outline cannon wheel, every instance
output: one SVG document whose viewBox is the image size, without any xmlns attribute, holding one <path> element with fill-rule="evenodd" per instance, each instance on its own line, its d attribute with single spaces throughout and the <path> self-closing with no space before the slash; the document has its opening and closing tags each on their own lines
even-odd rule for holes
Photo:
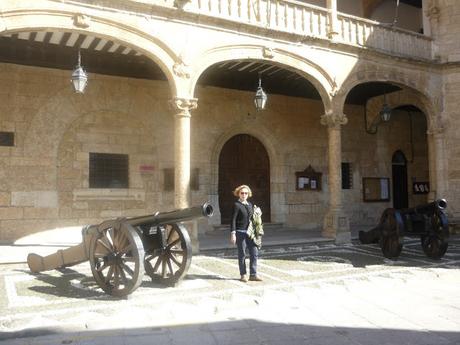
<svg viewBox="0 0 460 345">
<path fill-rule="evenodd" d="M 129 224 L 125 222 L 119 222 L 114 227 L 110 227 L 99 231 L 92 237 L 90 243 L 89 256 L 92 273 L 98 285 L 107 293 L 111 295 L 120 297 L 128 295 L 136 289 L 141 284 L 144 273 L 144 251 L 142 242 L 140 237 L 134 228 Z"/>
<path fill-rule="evenodd" d="M 402 250 L 403 244 L 403 232 L 404 226 L 401 214 L 396 210 L 392 208 L 388 208 L 383 212 L 380 222 L 382 231 L 380 239 L 380 246 L 383 254 L 386 258 L 391 259 L 396 259 L 400 254 Z"/>
<path fill-rule="evenodd" d="M 421 237 L 422 247 L 425 254 L 429 257 L 433 259 L 439 259 L 443 257 L 447 251 L 449 234 L 448 223 L 447 216 L 440 212 L 436 212 L 431 218 L 431 222 L 432 228 L 429 234 Z"/>
<path fill-rule="evenodd" d="M 151 277 L 153 281 L 158 281 L 166 285 L 174 286 L 185 276 L 191 263 L 192 252 L 190 239 L 187 229 L 181 224 L 176 223 L 166 225 L 163 232 L 164 240 L 164 244 L 161 248 L 157 248 L 146 254 L 144 266 L 147 274 Z"/>
</svg>

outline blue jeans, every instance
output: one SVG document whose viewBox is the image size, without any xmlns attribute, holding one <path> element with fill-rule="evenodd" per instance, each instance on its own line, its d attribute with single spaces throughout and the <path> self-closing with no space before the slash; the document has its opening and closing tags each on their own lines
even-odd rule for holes
<svg viewBox="0 0 460 345">
<path fill-rule="evenodd" d="M 248 238 L 247 233 L 244 231 L 236 230 L 236 242 L 238 250 L 238 260 L 240 275 L 246 275 L 247 272 L 245 259 L 246 257 L 246 248 L 248 248 L 250 261 L 250 275 L 254 277 L 257 273 L 257 267 L 258 249 L 252 240 Z"/>
</svg>

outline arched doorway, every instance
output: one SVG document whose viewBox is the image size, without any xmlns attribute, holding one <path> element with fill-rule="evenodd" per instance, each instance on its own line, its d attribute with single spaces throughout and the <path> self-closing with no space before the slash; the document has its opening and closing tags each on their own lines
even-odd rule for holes
<svg viewBox="0 0 460 345">
<path fill-rule="evenodd" d="M 264 222 L 270 222 L 270 164 L 268 154 L 265 148 L 261 142 L 253 136 L 246 134 L 239 134 L 231 138 L 224 144 L 219 157 L 219 178 L 218 185 L 219 201 L 221 216 L 221 224 L 230 224 L 232 208 L 235 198 L 232 193 L 233 189 L 241 184 L 245 184 L 249 185 L 253 193 L 252 202 L 262 208 Z"/>
<path fill-rule="evenodd" d="M 408 194 L 407 171 L 407 160 L 405 156 L 402 151 L 398 150 L 393 154 L 392 161 L 392 169 L 393 191 L 393 207 L 397 209 L 408 208 Z"/>
</svg>

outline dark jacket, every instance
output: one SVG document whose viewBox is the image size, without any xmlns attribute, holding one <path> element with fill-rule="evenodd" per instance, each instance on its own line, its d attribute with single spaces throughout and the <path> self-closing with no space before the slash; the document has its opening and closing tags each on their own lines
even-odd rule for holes
<svg viewBox="0 0 460 345">
<path fill-rule="evenodd" d="M 240 230 L 248 230 L 249 223 L 253 214 L 253 204 L 248 201 L 248 205 L 244 205 L 239 200 L 234 203 L 231 224 L 231 231 Z"/>
</svg>

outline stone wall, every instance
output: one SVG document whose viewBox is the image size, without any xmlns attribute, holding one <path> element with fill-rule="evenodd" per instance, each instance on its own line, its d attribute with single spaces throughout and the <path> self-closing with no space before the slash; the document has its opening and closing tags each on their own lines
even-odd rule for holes
<svg viewBox="0 0 460 345">
<path fill-rule="evenodd" d="M 108 218 L 146 214 L 158 210 L 171 210 L 174 204 L 173 191 L 163 191 L 163 169 L 174 167 L 173 129 L 174 119 L 167 103 L 170 99 L 169 88 L 166 82 L 91 75 L 85 95 L 77 95 L 72 92 L 69 77 L 70 72 L 0 63 L 0 131 L 14 131 L 16 138 L 15 147 L 0 147 L 0 241 L 9 241 L 37 231 L 61 227 L 96 223 Z M 197 89 L 198 108 L 192 112 L 192 168 L 199 168 L 199 191 L 192 191 L 192 205 L 204 202 L 217 193 L 216 179 L 217 171 L 216 158 L 224 141 L 235 134 L 248 133 L 255 136 L 266 146 L 270 156 L 272 191 L 272 220 L 307 229 L 321 227 L 328 201 L 327 128 L 320 124 L 320 117 L 324 112 L 322 102 L 269 94 L 268 110 L 255 114 L 252 93 L 211 87 Z M 363 106 L 347 106 L 345 110 L 350 122 L 343 127 L 342 144 L 343 160 L 352 164 L 353 188 L 344 192 L 344 205 L 352 224 L 375 224 L 383 208 L 390 207 L 392 203 L 362 203 L 362 177 L 391 177 L 391 157 L 395 150 L 401 149 L 409 160 L 409 180 L 428 180 L 426 122 L 422 114 L 414 116 L 413 135 L 415 151 L 411 152 L 409 137 L 409 122 L 406 114 L 395 114 L 391 122 L 380 127 L 376 135 L 366 134 L 364 130 Z M 90 152 L 129 154 L 129 189 L 88 189 L 88 158 Z M 295 172 L 303 170 L 309 165 L 323 174 L 322 192 L 295 191 Z M 427 198 L 410 196 L 410 204 L 422 202 Z M 200 231 L 209 230 L 208 223 L 200 221 Z"/>
</svg>

